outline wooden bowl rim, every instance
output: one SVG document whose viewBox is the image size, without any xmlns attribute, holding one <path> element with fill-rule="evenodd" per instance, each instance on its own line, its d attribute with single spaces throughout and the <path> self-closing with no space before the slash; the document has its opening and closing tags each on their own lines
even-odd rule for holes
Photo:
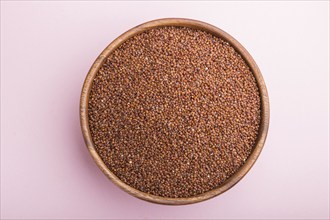
<svg viewBox="0 0 330 220">
<path fill-rule="evenodd" d="M 237 40 L 222 30 L 214 26 L 207 23 L 195 20 L 182 18 L 164 18 L 146 22 L 131 29 L 121 35 L 109 44 L 98 57 L 90 69 L 87 75 L 83 85 L 80 102 L 80 121 L 82 131 L 87 148 L 98 166 L 111 181 L 128 193 L 138 198 L 151 202 L 160 204 L 177 205 L 189 204 L 203 201 L 214 197 L 228 190 L 236 184 L 248 173 L 260 154 L 265 142 L 269 125 L 269 100 L 266 86 L 261 73 L 257 65 L 250 54 L 248 52 Z M 256 79 L 260 94 L 261 102 L 261 120 L 256 145 L 245 163 L 239 170 L 224 183 L 218 187 L 214 189 L 192 197 L 182 198 L 172 198 L 157 196 L 140 191 L 124 183 L 113 173 L 109 169 L 104 163 L 94 147 L 88 123 L 88 104 L 89 94 L 93 80 L 96 74 L 109 54 L 115 50 L 121 44 L 131 37 L 147 30 L 165 26 L 180 26 L 203 30 L 221 38 L 230 43 L 241 55 L 251 69 Z"/>
</svg>

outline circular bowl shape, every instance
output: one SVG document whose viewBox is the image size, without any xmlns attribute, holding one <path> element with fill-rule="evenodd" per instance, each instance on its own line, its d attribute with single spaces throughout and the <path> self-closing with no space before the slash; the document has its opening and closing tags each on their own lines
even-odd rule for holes
<svg viewBox="0 0 330 220">
<path fill-rule="evenodd" d="M 222 30 L 216 27 L 206 23 L 189 19 L 167 18 L 169 19 L 161 19 L 148 22 L 133 28 L 123 34 L 113 41 L 98 57 L 92 66 L 85 80 L 81 94 L 80 107 L 80 115 L 81 127 L 85 142 L 92 156 L 99 167 L 108 178 L 126 192 L 134 196 L 147 201 L 161 204 L 178 205 L 195 203 L 209 199 L 224 192 L 232 187 L 245 176 L 257 159 L 264 145 L 269 125 L 269 101 L 266 87 L 260 71 L 254 60 L 244 47 L 239 42 Z M 146 193 L 134 188 L 120 180 L 105 164 L 97 152 L 93 142 L 89 126 L 88 113 L 88 109 L 89 97 L 94 77 L 97 73 L 109 55 L 124 42 L 128 39 L 147 30 L 166 26 L 187 27 L 193 29 L 202 30 L 222 39 L 230 44 L 241 56 L 249 67 L 255 78 L 257 86 L 259 90 L 260 98 L 260 121 L 258 133 L 255 143 L 250 154 L 244 164 L 228 179 L 217 187 L 207 192 L 190 197 L 184 198 L 173 198 L 157 196 L 152 194 Z"/>
</svg>

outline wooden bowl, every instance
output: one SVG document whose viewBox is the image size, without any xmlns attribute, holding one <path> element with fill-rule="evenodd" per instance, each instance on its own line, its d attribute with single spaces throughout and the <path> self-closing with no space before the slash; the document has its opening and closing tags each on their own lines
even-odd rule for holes
<svg viewBox="0 0 330 220">
<path fill-rule="evenodd" d="M 144 200 L 161 204 L 178 205 L 196 203 L 216 196 L 224 192 L 232 187 L 246 175 L 257 159 L 264 145 L 269 125 L 269 101 L 266 86 L 260 71 L 257 65 L 251 56 L 241 44 L 231 36 L 222 30 L 216 27 L 206 23 L 194 20 L 173 18 L 164 19 L 154 20 L 140 25 L 131 29 L 120 36 L 111 43 L 98 57 L 92 66 L 85 80 L 82 90 L 80 104 L 80 115 L 81 127 L 85 142 L 92 156 L 99 167 L 108 178 L 122 189 L 132 195 Z M 157 196 L 140 191 L 122 182 L 104 163 L 98 154 L 94 146 L 89 128 L 88 115 L 88 105 L 89 95 L 94 77 L 103 63 L 110 53 L 111 53 L 124 42 L 131 37 L 147 30 L 165 26 L 181 26 L 203 30 L 221 38 L 228 42 L 239 52 L 251 69 L 255 77 L 260 92 L 261 100 L 261 121 L 258 135 L 256 143 L 250 155 L 243 166 L 232 176 L 225 182 L 216 188 L 201 194 L 192 197 L 184 198 L 170 198 Z"/>
</svg>

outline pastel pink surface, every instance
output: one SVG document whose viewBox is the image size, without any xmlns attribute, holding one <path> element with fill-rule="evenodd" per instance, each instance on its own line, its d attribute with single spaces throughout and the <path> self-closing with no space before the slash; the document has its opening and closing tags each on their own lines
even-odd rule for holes
<svg viewBox="0 0 330 220">
<path fill-rule="evenodd" d="M 182 219 L 231 218 L 329 218 L 329 18 L 329 2 L 153 2 L 1 2 L 1 219 L 79 219 L 178 218 Z M 188 206 L 167 206 L 152 204 L 135 198 L 122 191 L 108 180 L 95 164 L 84 144 L 79 123 L 79 98 L 84 78 L 95 59 L 110 42 L 125 31 L 143 22 L 163 17 L 186 17 L 208 22 L 226 31 L 242 43 L 255 59 L 263 74 L 269 91 L 271 111 L 271 123 L 265 147 L 256 164 L 244 179 L 228 192 L 208 201 Z"/>
</svg>

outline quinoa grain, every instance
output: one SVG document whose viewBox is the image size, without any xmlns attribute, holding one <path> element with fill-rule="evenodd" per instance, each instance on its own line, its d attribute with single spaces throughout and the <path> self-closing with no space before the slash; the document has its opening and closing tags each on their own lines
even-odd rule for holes
<svg viewBox="0 0 330 220">
<path fill-rule="evenodd" d="M 229 43 L 204 31 L 183 27 L 163 27 L 149 30 L 130 38 L 111 53 L 95 76 L 89 96 L 88 113 L 89 126 L 93 142 L 98 153 L 108 168 L 120 179 L 127 184 L 141 191 L 155 195 L 174 198 L 191 197 L 216 188 L 233 175 L 247 160 L 256 142 L 260 121 L 260 96 L 255 79 L 248 65 Z"/>
</svg>

